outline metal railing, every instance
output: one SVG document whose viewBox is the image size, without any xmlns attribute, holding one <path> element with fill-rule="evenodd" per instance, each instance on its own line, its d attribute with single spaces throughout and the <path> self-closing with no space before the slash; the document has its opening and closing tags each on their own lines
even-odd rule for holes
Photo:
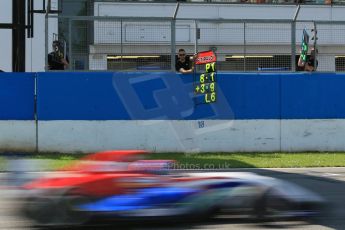
<svg viewBox="0 0 345 230">
<path fill-rule="evenodd" d="M 318 71 L 345 71 L 345 22 L 306 21 L 280 20 L 221 20 L 217 19 L 211 20 L 160 18 L 138 18 L 81 16 L 66 17 L 49 16 L 47 20 L 59 20 L 59 39 L 66 41 L 66 51 L 70 64 L 67 70 L 72 71 L 143 71 L 147 70 L 170 71 L 175 69 L 176 54 L 179 48 L 185 49 L 187 54 L 191 55 L 199 51 L 214 49 L 218 57 L 218 71 L 236 71 L 240 72 L 257 71 L 296 71 L 298 56 L 300 52 L 302 32 L 305 28 L 310 36 L 310 48 L 314 46 L 315 40 L 312 40 L 315 28 L 317 28 L 317 58 L 319 62 Z M 54 28 L 48 27 L 46 42 L 46 48 L 48 51 L 52 40 L 50 36 Z"/>
<path fill-rule="evenodd" d="M 345 4 L 345 0 L 164 0 L 111 0 L 98 0 L 98 2 L 124 2 L 129 3 L 127 2 L 154 3 L 172 3 L 176 2 L 189 3 L 205 3 L 212 4 L 212 3 L 219 4 L 223 4 L 221 3 L 228 4 L 281 4 L 297 4 L 295 3 L 302 4 Z"/>
</svg>

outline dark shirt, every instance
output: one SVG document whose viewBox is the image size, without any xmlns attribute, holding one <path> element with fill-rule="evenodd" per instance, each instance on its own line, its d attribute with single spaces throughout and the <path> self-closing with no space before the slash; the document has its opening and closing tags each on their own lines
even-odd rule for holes
<svg viewBox="0 0 345 230">
<path fill-rule="evenodd" d="M 316 59 L 313 58 L 309 58 L 307 62 L 309 66 L 315 67 L 313 68 L 316 69 L 314 63 L 315 65 L 314 60 Z M 316 68 L 318 65 L 318 61 L 316 60 Z"/>
<path fill-rule="evenodd" d="M 314 66 L 314 58 L 309 55 L 307 55 L 307 60 L 305 64 L 305 65 L 308 64 L 310 66 L 314 67 L 314 72 L 317 67 L 318 65 L 318 61 L 316 59 L 316 68 Z M 305 66 L 298 66 L 298 61 L 300 57 L 299 55 L 296 55 L 296 71 L 305 71 Z"/>
<path fill-rule="evenodd" d="M 178 59 L 176 62 L 175 68 L 177 72 L 178 71 L 182 68 L 186 70 L 190 70 L 192 68 L 192 64 L 188 55 L 187 57 L 186 55 L 185 62 L 182 62 Z"/>
<path fill-rule="evenodd" d="M 64 70 L 64 65 L 62 61 L 62 60 L 64 57 L 62 53 L 60 52 L 52 52 L 48 54 L 48 64 L 49 70 Z M 65 58 L 67 59 L 66 61 L 68 62 L 68 57 Z"/>
</svg>

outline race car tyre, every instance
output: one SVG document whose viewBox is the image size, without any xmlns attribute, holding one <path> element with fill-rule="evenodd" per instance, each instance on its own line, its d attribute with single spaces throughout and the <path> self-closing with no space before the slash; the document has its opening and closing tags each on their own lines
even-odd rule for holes
<svg viewBox="0 0 345 230">
<path fill-rule="evenodd" d="M 257 200 L 254 205 L 253 211 L 254 215 L 254 219 L 259 222 L 265 222 L 280 221 L 285 219 L 289 217 L 287 214 L 292 209 L 291 205 L 288 201 L 276 194 L 275 194 L 273 189 L 269 189 L 261 195 Z"/>
<path fill-rule="evenodd" d="M 53 197 L 45 196 L 43 197 L 29 199 L 26 203 L 25 207 L 23 207 L 22 212 L 25 216 L 34 221 L 36 225 L 41 226 L 78 226 L 83 224 L 88 221 L 90 216 L 87 212 L 83 212 L 76 209 L 76 206 L 86 201 L 87 198 L 80 196 L 71 196 Z"/>
</svg>

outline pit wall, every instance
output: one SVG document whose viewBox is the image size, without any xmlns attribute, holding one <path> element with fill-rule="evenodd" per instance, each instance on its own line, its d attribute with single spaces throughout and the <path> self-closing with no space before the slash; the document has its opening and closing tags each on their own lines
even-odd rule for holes
<svg viewBox="0 0 345 230">
<path fill-rule="evenodd" d="M 166 72 L 130 72 L 64 73 L 28 73 L 22 74 L 0 73 L 0 151 L 89 152 L 108 149 L 144 149 L 158 152 L 181 151 L 189 152 L 238 151 L 245 152 L 260 151 L 345 151 L 345 103 L 344 98 L 345 74 L 329 73 L 217 73 L 217 103 L 211 104 L 195 105 L 193 99 L 193 75 L 184 75 Z"/>
</svg>

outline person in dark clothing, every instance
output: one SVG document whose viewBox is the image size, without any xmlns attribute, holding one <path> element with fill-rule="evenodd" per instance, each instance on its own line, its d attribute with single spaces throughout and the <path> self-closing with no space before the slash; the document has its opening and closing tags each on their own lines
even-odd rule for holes
<svg viewBox="0 0 345 230">
<path fill-rule="evenodd" d="M 318 51 L 313 48 L 311 50 L 311 54 L 307 56 L 307 60 L 304 64 L 300 55 L 297 67 L 297 71 L 310 71 L 308 72 L 316 71 L 318 65 L 318 61 L 316 60 L 315 62 L 315 59 L 317 52 Z M 315 65 L 316 63 L 316 67 Z"/>
<path fill-rule="evenodd" d="M 69 64 L 68 62 L 68 58 L 67 55 L 65 60 L 65 58 L 62 49 L 61 43 L 58 41 L 54 41 L 52 46 L 54 51 L 48 54 L 48 69 L 51 70 L 63 70 L 67 69 Z"/>
<path fill-rule="evenodd" d="M 186 53 L 184 49 L 179 49 L 178 55 L 178 59 L 177 59 L 175 67 L 176 71 L 184 74 L 188 73 L 192 73 L 194 68 L 193 61 L 193 57 L 186 56 Z"/>
<path fill-rule="evenodd" d="M 316 71 L 318 64 L 318 60 L 315 60 L 316 55 L 315 52 L 317 53 L 318 52 L 313 49 L 312 48 L 311 53 L 305 66 L 305 71 Z"/>
</svg>

